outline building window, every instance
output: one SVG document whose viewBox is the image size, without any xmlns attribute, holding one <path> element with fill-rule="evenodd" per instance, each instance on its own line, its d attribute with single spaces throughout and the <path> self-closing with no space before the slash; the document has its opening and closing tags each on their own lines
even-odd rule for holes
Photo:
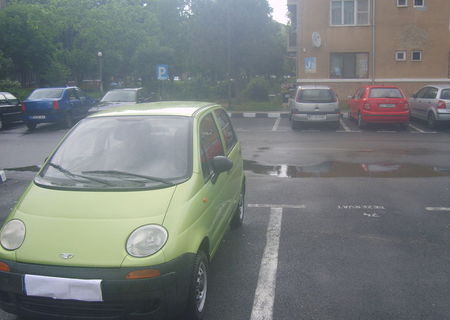
<svg viewBox="0 0 450 320">
<path fill-rule="evenodd" d="M 416 50 L 411 52 L 411 60 L 414 61 L 422 61 L 422 51 Z"/>
<path fill-rule="evenodd" d="M 396 51 L 395 56 L 395 60 L 398 61 L 406 61 L 406 51 Z"/>
<path fill-rule="evenodd" d="M 413 0 L 414 2 L 414 7 L 424 7 L 424 4 L 425 0 Z"/>
<path fill-rule="evenodd" d="M 331 25 L 369 25 L 369 0 L 331 0 L 331 21 Z"/>
<path fill-rule="evenodd" d="M 355 79 L 368 78 L 368 69 L 369 53 L 330 53 L 330 78 Z"/>
<path fill-rule="evenodd" d="M 407 7 L 408 5 L 408 0 L 397 0 L 397 7 Z"/>
</svg>

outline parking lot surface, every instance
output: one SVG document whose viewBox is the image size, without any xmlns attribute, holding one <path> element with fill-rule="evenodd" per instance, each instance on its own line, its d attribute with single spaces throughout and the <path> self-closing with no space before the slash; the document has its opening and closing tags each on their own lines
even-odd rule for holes
<svg viewBox="0 0 450 320">
<path fill-rule="evenodd" d="M 406 129 L 394 126 L 370 126 L 362 131 L 349 119 L 343 118 L 339 130 L 315 125 L 292 131 L 288 119 L 275 114 L 259 118 L 255 113 L 232 118 L 235 129 L 241 142 L 247 177 L 246 219 L 242 228 L 229 231 L 210 267 L 209 294 L 205 320 L 269 319 L 450 319 L 450 279 L 448 275 L 450 232 L 450 128 L 427 129 L 424 123 L 414 122 Z M 6 169 L 7 181 L 0 185 L 0 220 L 4 218 L 45 158 L 66 131 L 49 126 L 39 127 L 30 135 L 22 125 L 0 132 L 0 169 Z M 17 319 L 12 315 L 0 313 L 0 319 Z"/>
</svg>

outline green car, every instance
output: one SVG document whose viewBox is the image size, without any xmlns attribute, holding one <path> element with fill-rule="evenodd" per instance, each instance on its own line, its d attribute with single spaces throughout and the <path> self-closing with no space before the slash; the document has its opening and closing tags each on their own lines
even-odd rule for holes
<svg viewBox="0 0 450 320">
<path fill-rule="evenodd" d="M 204 314 L 208 279 L 208 266 L 229 226 L 239 226 L 243 223 L 245 186 L 241 148 L 227 113 L 218 105 L 201 102 L 159 102 L 118 108 L 95 114 L 81 121 L 69 132 L 46 162 L 6 220 L 0 232 L 0 307 L 6 311 L 23 316 L 34 316 L 59 319 L 74 317 L 80 318 L 123 319 L 182 316 L 183 319 L 201 319 Z"/>
</svg>

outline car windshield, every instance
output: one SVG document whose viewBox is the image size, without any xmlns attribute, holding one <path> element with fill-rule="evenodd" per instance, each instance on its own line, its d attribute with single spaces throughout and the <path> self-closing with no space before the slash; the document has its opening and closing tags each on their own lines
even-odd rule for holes
<svg viewBox="0 0 450 320">
<path fill-rule="evenodd" d="M 63 142 L 44 168 L 40 175 L 36 177 L 35 182 L 43 186 L 82 189 L 145 189 L 166 187 L 183 181 L 190 176 L 190 118 L 171 116 L 128 116 L 126 117 L 102 117 L 85 119 L 77 126 Z"/>
<path fill-rule="evenodd" d="M 297 102 L 302 102 L 302 103 L 306 102 L 317 103 L 329 103 L 336 102 L 336 97 L 332 91 L 328 89 L 303 89 L 305 90 L 301 90 L 298 96 Z"/>
<path fill-rule="evenodd" d="M 446 100 L 450 100 L 450 89 L 444 89 L 443 91 L 442 89 L 441 95 L 441 99 Z"/>
<path fill-rule="evenodd" d="M 62 89 L 39 89 L 32 92 L 28 99 L 36 100 L 37 99 L 54 99 L 59 98 L 61 97 L 64 90 Z"/>
<path fill-rule="evenodd" d="M 101 102 L 136 102 L 136 91 L 128 90 L 113 90 L 106 93 L 106 94 L 101 100 Z"/>
<path fill-rule="evenodd" d="M 396 88 L 372 88 L 370 91 L 369 98 L 403 98 L 403 96 L 400 90 Z"/>
</svg>

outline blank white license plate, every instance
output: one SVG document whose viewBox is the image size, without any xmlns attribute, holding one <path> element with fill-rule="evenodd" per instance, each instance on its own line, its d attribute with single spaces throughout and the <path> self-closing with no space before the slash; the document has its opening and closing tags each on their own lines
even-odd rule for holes
<svg viewBox="0 0 450 320">
<path fill-rule="evenodd" d="M 70 300 L 89 301 L 93 302 L 103 301 L 101 287 L 101 280 L 94 279 L 90 280 L 52 277 L 33 275 L 26 275 L 24 280 L 26 295 L 31 296 L 46 297 L 63 300 Z"/>
<path fill-rule="evenodd" d="M 326 120 L 326 115 L 309 115 L 308 118 L 310 120 L 317 121 Z"/>
<path fill-rule="evenodd" d="M 36 116 L 32 116 L 29 118 L 36 120 L 46 119 L 45 118 L 47 117 L 44 115 L 34 115 Z"/>
<path fill-rule="evenodd" d="M 395 104 L 380 104 L 379 107 L 382 108 L 394 108 L 395 106 Z"/>
</svg>

